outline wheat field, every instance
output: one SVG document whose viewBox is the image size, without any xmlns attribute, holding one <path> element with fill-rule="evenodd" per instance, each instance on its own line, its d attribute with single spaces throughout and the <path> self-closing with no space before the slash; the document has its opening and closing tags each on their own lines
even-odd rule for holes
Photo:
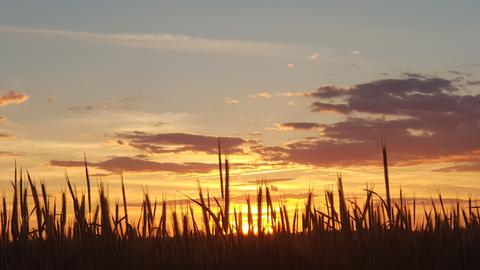
<svg viewBox="0 0 480 270">
<path fill-rule="evenodd" d="M 231 207 L 229 161 L 223 160 L 219 146 L 220 195 L 206 193 L 198 182 L 198 195 L 194 198 L 186 196 L 190 203 L 181 209 L 167 207 L 167 201 L 152 201 L 148 193 L 144 195 L 140 215 L 137 220 L 128 215 L 128 193 L 122 180 L 122 199 L 114 203 L 110 202 L 101 183 L 98 187 L 98 203 L 92 205 L 92 197 L 95 192 L 92 188 L 86 160 L 85 165 L 86 193 L 78 192 L 65 173 L 66 189 L 61 195 L 60 202 L 52 201 L 43 182 L 37 185 L 28 173 L 15 169 L 11 190 L 12 202 L 9 206 L 4 195 L 0 215 L 0 269 L 387 269 L 478 269 L 480 265 L 480 213 L 475 201 L 471 199 L 466 203 L 445 204 L 440 194 L 428 207 L 418 206 L 415 200 L 406 200 L 401 190 L 398 198 L 391 198 L 386 147 L 382 146 L 385 183 L 385 198 L 367 185 L 363 200 L 351 200 L 345 197 L 341 173 L 337 179 L 337 191 L 325 191 L 322 202 L 315 202 L 313 191 L 309 191 L 303 206 L 290 210 L 283 201 L 273 201 L 268 185 L 259 184 L 255 197 L 245 197 L 246 211 Z"/>
</svg>

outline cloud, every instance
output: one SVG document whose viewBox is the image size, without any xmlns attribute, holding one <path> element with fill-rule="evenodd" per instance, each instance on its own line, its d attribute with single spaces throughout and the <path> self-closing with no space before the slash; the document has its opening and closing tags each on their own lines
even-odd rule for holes
<svg viewBox="0 0 480 270">
<path fill-rule="evenodd" d="M 263 179 L 257 180 L 259 179 L 253 180 L 249 180 L 243 185 L 260 184 L 272 184 L 276 183 L 292 181 L 296 179 L 294 178 L 288 178 L 284 177 L 286 178 L 269 178 Z"/>
<path fill-rule="evenodd" d="M 288 123 L 283 123 L 279 124 L 279 127 L 284 129 L 297 130 L 311 130 L 321 128 L 322 126 L 321 124 L 309 122 L 286 122 Z"/>
<path fill-rule="evenodd" d="M 198 162 L 180 163 L 160 162 L 152 161 L 147 159 L 132 157 L 121 156 L 119 157 L 113 157 L 104 161 L 96 163 L 89 163 L 89 166 L 114 173 L 127 172 L 141 173 L 152 172 L 163 172 L 186 173 L 206 173 L 218 168 L 218 164 L 196 163 Z M 60 160 L 52 160 L 49 165 L 63 167 L 84 167 L 84 161 Z M 107 176 L 109 175 L 102 174 L 102 176 Z"/>
<path fill-rule="evenodd" d="M 0 132 L 0 140 L 2 140 L 15 139 L 15 136 L 7 133 L 4 133 Z"/>
<path fill-rule="evenodd" d="M 177 153 L 190 151 L 195 152 L 200 152 L 214 154 L 218 152 L 218 137 L 183 133 L 169 133 L 151 134 L 143 132 L 136 131 L 128 133 L 120 133 L 115 136 L 122 141 L 127 141 L 129 145 L 137 149 L 150 153 Z M 222 150 L 229 154 L 243 153 L 242 146 L 247 143 L 244 139 L 237 137 L 222 137 L 221 142 Z"/>
<path fill-rule="evenodd" d="M 101 42 L 119 45 L 167 50 L 230 54 L 239 55 L 266 56 L 282 58 L 304 58 L 305 55 L 312 51 L 312 48 L 305 46 L 275 43 L 271 43 L 246 40 L 220 39 L 213 39 L 189 36 L 187 35 L 160 33 L 109 33 L 87 32 L 48 29 L 9 27 L 0 27 L 0 33 L 11 33 L 47 36 L 57 38 L 92 41 Z"/>
<path fill-rule="evenodd" d="M 236 104 L 240 103 L 240 101 L 236 99 L 230 98 L 229 99 L 228 97 L 224 99 L 224 102 L 227 104 Z"/>
<path fill-rule="evenodd" d="M 425 162 L 433 162 L 440 159 L 444 160 L 457 155 L 472 156 L 480 147 L 480 95 L 462 94 L 453 80 L 418 76 L 409 78 L 379 80 L 347 87 L 337 86 L 323 86 L 308 96 L 317 100 L 311 103 L 312 111 L 319 112 L 332 108 L 348 114 L 346 119 L 339 122 L 323 125 L 319 136 L 301 139 L 282 146 L 262 147 L 257 146 L 253 149 L 269 160 L 324 166 L 379 164 L 379 143 L 381 139 L 387 140 L 392 164 L 415 164 Z"/>
<path fill-rule="evenodd" d="M 480 160 L 476 162 L 470 162 L 442 168 L 434 170 L 436 172 L 480 172 Z"/>
<path fill-rule="evenodd" d="M 288 63 L 290 64 L 287 64 L 287 68 L 292 69 L 296 68 L 296 65 L 292 63 Z"/>
<path fill-rule="evenodd" d="M 253 136 L 258 137 L 263 135 L 262 132 L 256 131 L 252 132 L 250 132 L 249 135 Z"/>
<path fill-rule="evenodd" d="M 52 160 L 51 162 L 50 160 L 50 165 L 54 166 L 63 167 L 82 167 L 85 165 L 84 161 L 80 161 L 62 160 Z M 92 163 L 88 163 L 88 165 L 92 165 Z"/>
<path fill-rule="evenodd" d="M 93 111 L 94 109 L 95 108 L 91 105 L 87 105 L 83 106 L 72 106 L 67 108 L 67 110 L 79 112 L 80 111 Z"/>
<path fill-rule="evenodd" d="M 273 97 L 272 94 L 271 94 L 267 92 L 261 92 L 259 93 L 258 93 L 250 95 L 250 98 L 271 98 Z"/>
<path fill-rule="evenodd" d="M 55 103 L 56 101 L 56 96 L 54 95 L 52 95 L 48 97 L 46 101 L 49 103 Z"/>
<path fill-rule="evenodd" d="M 465 72 L 456 70 L 449 70 L 448 72 L 451 74 L 461 76 L 467 76 L 465 77 L 473 76 L 474 74 L 469 72 Z"/>
<path fill-rule="evenodd" d="M 356 50 L 354 50 L 349 53 L 352 55 L 359 55 L 360 53 L 360 51 Z"/>
<path fill-rule="evenodd" d="M 0 151 L 0 156 L 3 157 L 19 157 L 24 156 L 24 153 L 9 151 Z"/>
<path fill-rule="evenodd" d="M 320 86 L 317 90 L 306 94 L 308 96 L 320 98 L 332 98 L 343 97 L 345 93 L 346 93 L 350 90 L 348 87 L 331 85 L 322 85 L 324 86 Z"/>
<path fill-rule="evenodd" d="M 287 97 L 303 97 L 308 95 L 308 93 L 302 92 L 286 92 L 282 93 L 277 93 L 278 96 Z"/>
<path fill-rule="evenodd" d="M 107 177 L 113 175 L 110 173 L 93 173 L 95 174 L 90 174 L 90 177 Z"/>
<path fill-rule="evenodd" d="M 195 163 L 197 162 L 183 163 L 164 163 L 142 159 L 129 157 L 115 157 L 108 160 L 99 163 L 95 165 L 97 168 L 113 172 L 159 172 L 191 173 L 206 173 L 218 168 L 218 164 Z"/>
<path fill-rule="evenodd" d="M 24 102 L 28 100 L 29 97 L 27 95 L 13 91 L 8 91 L 6 94 L 0 95 L 0 106 L 4 106 L 12 104 L 19 104 Z"/>
<path fill-rule="evenodd" d="M 319 54 L 315 52 L 313 54 L 309 56 L 309 59 L 315 61 L 319 59 Z"/>
<path fill-rule="evenodd" d="M 480 151 L 473 151 L 471 155 L 469 155 L 457 156 L 452 159 L 449 166 L 448 166 L 433 170 L 435 172 L 480 172 Z"/>
<path fill-rule="evenodd" d="M 325 86 L 320 87 L 309 96 L 322 99 L 336 98 L 344 100 L 346 103 L 342 104 L 342 110 L 347 111 L 355 111 L 365 113 L 373 113 L 395 115 L 409 115 L 422 112 L 427 113 L 437 111 L 441 112 L 455 110 L 458 102 L 463 100 L 467 105 L 469 97 L 474 99 L 477 97 L 467 96 L 463 97 L 452 94 L 459 90 L 450 80 L 439 78 L 419 78 L 393 79 L 385 79 L 357 85 L 351 87 Z M 312 110 L 317 112 L 317 107 L 313 102 Z M 319 102 L 320 106 L 318 111 L 322 111 L 321 106 L 326 103 Z"/>
<path fill-rule="evenodd" d="M 477 81 L 469 81 L 468 80 L 467 85 L 474 86 L 480 85 L 480 80 L 475 80 Z"/>
<path fill-rule="evenodd" d="M 100 103 L 93 105 L 89 105 L 71 106 L 67 108 L 67 110 L 75 112 L 82 112 L 103 111 L 127 111 L 132 109 L 132 105 L 135 101 L 135 99 L 123 99 L 122 102 L 106 102 Z"/>
<path fill-rule="evenodd" d="M 349 107 L 347 105 L 343 104 L 335 104 L 318 102 L 318 101 L 311 104 L 311 111 L 314 112 L 329 112 L 336 113 L 349 114 L 351 111 Z"/>
</svg>

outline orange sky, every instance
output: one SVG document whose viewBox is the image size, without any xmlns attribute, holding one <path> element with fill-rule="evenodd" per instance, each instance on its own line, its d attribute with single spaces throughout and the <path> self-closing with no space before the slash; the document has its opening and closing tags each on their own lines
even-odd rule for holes
<svg viewBox="0 0 480 270">
<path fill-rule="evenodd" d="M 113 198 L 118 196 L 121 170 L 125 175 L 128 191 L 133 200 L 139 200 L 146 186 L 154 196 L 183 200 L 183 193 L 194 195 L 198 178 L 204 187 L 218 193 L 217 138 L 222 137 L 223 154 L 228 156 L 232 165 L 232 194 L 236 199 L 255 191 L 258 181 L 266 181 L 276 195 L 301 202 L 310 186 L 319 194 L 325 189 L 335 189 L 336 172 L 342 172 L 349 196 L 359 195 L 366 184 L 374 184 L 380 193 L 384 191 L 381 159 L 380 142 L 386 139 L 389 155 L 392 188 L 395 192 L 401 188 L 410 196 L 427 197 L 441 192 L 448 198 L 480 197 L 480 68 L 478 56 L 478 4 L 462 2 L 455 5 L 444 3 L 434 6 L 415 2 L 417 8 L 412 9 L 408 1 L 387 5 L 375 3 L 353 4 L 314 3 L 298 6 L 291 3 L 276 3 L 273 13 L 270 5 L 246 1 L 229 7 L 210 2 L 192 4 L 192 8 L 165 1 L 161 4 L 147 3 L 116 5 L 104 5 L 97 3 L 55 4 L 5 4 L 0 11 L 0 175 L 0 190 L 8 195 L 15 161 L 36 179 L 45 181 L 52 192 L 59 192 L 65 185 L 63 170 L 67 170 L 79 187 L 83 185 L 83 156 L 87 156 L 93 178 L 107 182 Z M 347 19 L 339 21 L 333 14 L 343 14 Z M 125 23 L 125 13 L 133 20 Z M 181 19 L 170 14 L 183 14 Z"/>
</svg>

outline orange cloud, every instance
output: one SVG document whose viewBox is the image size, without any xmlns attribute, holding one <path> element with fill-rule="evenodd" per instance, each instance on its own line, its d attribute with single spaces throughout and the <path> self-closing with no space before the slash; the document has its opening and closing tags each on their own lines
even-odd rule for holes
<svg viewBox="0 0 480 270">
<path fill-rule="evenodd" d="M 7 139 L 14 139 L 15 137 L 15 136 L 10 134 L 4 133 L 0 133 L 0 140 Z"/>
<path fill-rule="evenodd" d="M 230 98 L 225 98 L 224 101 L 226 104 L 236 104 L 240 103 L 240 101 L 236 99 Z"/>
<path fill-rule="evenodd" d="M 29 99 L 28 95 L 22 94 L 23 93 L 18 93 L 14 91 L 10 91 L 5 94 L 0 96 L 0 106 L 4 106 L 12 104 L 19 104 L 24 102 Z"/>
</svg>

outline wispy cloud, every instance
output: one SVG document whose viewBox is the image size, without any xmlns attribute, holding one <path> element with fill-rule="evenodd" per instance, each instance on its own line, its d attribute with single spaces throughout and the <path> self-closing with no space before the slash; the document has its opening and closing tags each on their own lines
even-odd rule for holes
<svg viewBox="0 0 480 270">
<path fill-rule="evenodd" d="M 107 33 L 91 32 L 73 31 L 53 29 L 26 28 L 16 27 L 4 27 L 0 26 L 0 33 L 11 33 L 50 36 L 56 38 L 88 40 L 106 42 L 121 45 L 146 47 L 160 49 L 183 51 L 189 51 L 215 53 L 267 56 L 285 58 L 303 58 L 305 54 L 313 50 L 307 46 L 264 42 L 249 40 L 221 39 L 213 39 L 176 34 L 158 33 Z"/>
<path fill-rule="evenodd" d="M 308 96 L 308 93 L 306 92 L 286 92 L 282 93 L 277 93 L 278 96 L 287 97 L 301 97 Z"/>
<path fill-rule="evenodd" d="M 226 104 L 236 104 L 240 103 L 240 101 L 236 99 L 230 98 L 225 98 L 224 101 Z"/>
<path fill-rule="evenodd" d="M 121 156 L 119 157 L 113 157 L 104 161 L 96 163 L 90 163 L 89 165 L 94 167 L 100 169 L 114 173 L 125 172 L 143 173 L 162 172 L 185 173 L 206 173 L 216 169 L 218 165 L 215 164 L 201 163 L 196 162 L 182 163 L 158 162 L 150 160 L 133 157 Z M 85 165 L 82 161 L 62 160 L 53 160 L 49 162 L 51 166 L 66 167 L 81 167 Z"/>
<path fill-rule="evenodd" d="M 309 59 L 313 61 L 315 61 L 319 59 L 319 54 L 316 52 L 313 53 L 313 54 L 309 56 Z"/>
<path fill-rule="evenodd" d="M 7 157 L 11 158 L 12 157 L 19 157 L 24 156 L 24 153 L 19 152 L 7 151 L 0 151 L 0 157 Z"/>
<path fill-rule="evenodd" d="M 272 94 L 271 94 L 267 92 L 261 92 L 254 94 L 250 95 L 251 98 L 269 98 L 273 97 Z"/>
<path fill-rule="evenodd" d="M 325 126 L 317 123 L 309 122 L 286 122 L 288 123 L 284 123 L 278 124 L 275 126 L 279 128 L 279 130 L 317 130 Z"/>
</svg>

